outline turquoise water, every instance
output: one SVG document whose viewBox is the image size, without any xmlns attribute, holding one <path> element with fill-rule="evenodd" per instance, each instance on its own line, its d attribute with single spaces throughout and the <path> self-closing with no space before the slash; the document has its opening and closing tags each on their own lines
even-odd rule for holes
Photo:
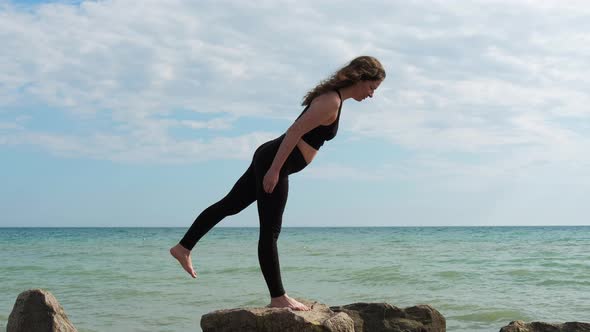
<svg viewBox="0 0 590 332">
<path fill-rule="evenodd" d="M 496 331 L 513 320 L 590 321 L 590 227 L 443 227 L 439 228 L 283 228 L 279 244 L 283 281 L 289 295 L 316 300 L 333 306 L 357 302 L 386 302 L 401 307 L 423 304 L 431 304 L 447 318 L 447 331 Z M 258 228 L 226 228 L 216 227 L 195 248 L 192 258 L 200 277 L 193 280 L 167 252 L 182 236 L 186 228 L 0 228 L 0 330 L 4 331 L 18 293 L 31 288 L 45 288 L 55 295 L 80 331 L 199 331 L 200 316 L 216 309 L 249 306 L 263 306 L 270 302 L 257 260 Z"/>
</svg>

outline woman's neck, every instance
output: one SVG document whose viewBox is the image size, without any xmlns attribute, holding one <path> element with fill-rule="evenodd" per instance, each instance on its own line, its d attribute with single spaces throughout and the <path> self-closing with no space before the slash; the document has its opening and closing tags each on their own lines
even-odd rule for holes
<svg viewBox="0 0 590 332">
<path fill-rule="evenodd" d="M 342 101 L 343 101 L 352 97 L 354 93 L 354 86 L 348 86 L 350 87 L 340 88 L 339 90 L 341 95 Z"/>
</svg>

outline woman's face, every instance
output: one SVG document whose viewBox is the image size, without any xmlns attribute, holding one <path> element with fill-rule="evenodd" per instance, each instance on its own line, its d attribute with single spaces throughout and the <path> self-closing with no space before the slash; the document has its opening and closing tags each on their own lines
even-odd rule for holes
<svg viewBox="0 0 590 332">
<path fill-rule="evenodd" d="M 367 80 L 365 81 L 360 81 L 356 83 L 356 94 L 354 97 L 354 99 L 360 102 L 361 101 L 368 97 L 372 98 L 373 96 L 374 91 L 379 87 L 382 81 L 383 80 Z"/>
</svg>

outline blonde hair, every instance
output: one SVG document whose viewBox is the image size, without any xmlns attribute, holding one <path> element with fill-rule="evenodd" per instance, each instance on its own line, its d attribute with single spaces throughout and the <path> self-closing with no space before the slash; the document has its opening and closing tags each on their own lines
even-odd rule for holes
<svg viewBox="0 0 590 332">
<path fill-rule="evenodd" d="M 304 96 L 302 104 L 304 106 L 308 106 L 314 98 L 326 92 L 351 86 L 360 81 L 373 80 L 371 81 L 383 80 L 386 76 L 385 70 L 380 62 L 376 58 L 369 56 L 359 56 L 351 61 L 349 64 L 343 67 L 327 79 L 321 82 Z"/>
</svg>

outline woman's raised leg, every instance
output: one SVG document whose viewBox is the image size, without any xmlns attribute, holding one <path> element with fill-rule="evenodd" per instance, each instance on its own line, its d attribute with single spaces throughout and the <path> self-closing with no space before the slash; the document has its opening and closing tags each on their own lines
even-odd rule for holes
<svg viewBox="0 0 590 332">
<path fill-rule="evenodd" d="M 205 209 L 196 219 L 179 243 L 170 249 L 170 253 L 193 278 L 196 278 L 196 273 L 192 265 L 191 251 L 199 240 L 211 229 L 218 223 L 226 217 L 238 213 L 247 207 L 256 200 L 256 182 L 253 163 L 239 179 L 227 195 L 219 201 Z"/>
</svg>

